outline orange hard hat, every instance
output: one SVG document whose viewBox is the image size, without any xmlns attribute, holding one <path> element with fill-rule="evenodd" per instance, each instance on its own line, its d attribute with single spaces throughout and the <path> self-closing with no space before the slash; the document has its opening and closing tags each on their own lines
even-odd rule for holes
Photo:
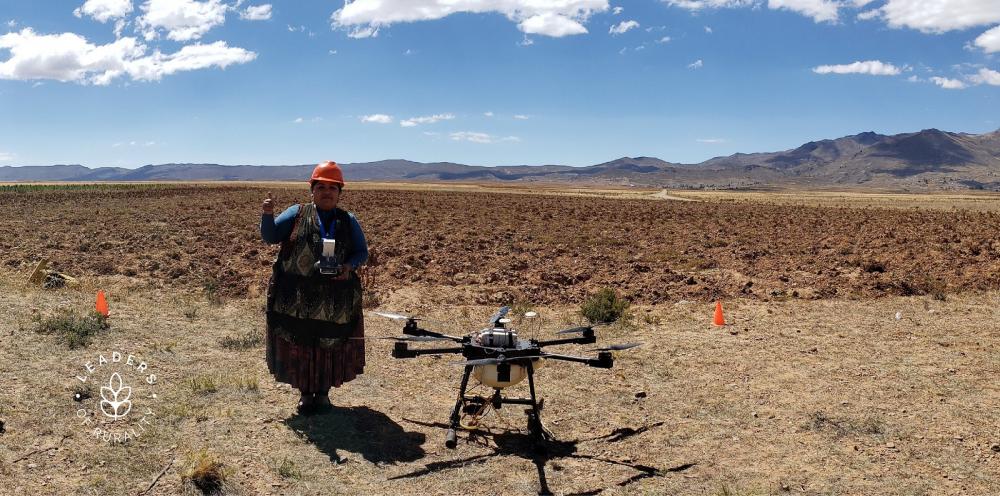
<svg viewBox="0 0 1000 496">
<path fill-rule="evenodd" d="M 332 161 L 327 161 L 319 164 L 314 168 L 310 181 L 311 185 L 316 182 L 323 182 L 336 184 L 343 188 L 344 185 L 343 174 L 341 169 L 338 164 Z"/>
</svg>

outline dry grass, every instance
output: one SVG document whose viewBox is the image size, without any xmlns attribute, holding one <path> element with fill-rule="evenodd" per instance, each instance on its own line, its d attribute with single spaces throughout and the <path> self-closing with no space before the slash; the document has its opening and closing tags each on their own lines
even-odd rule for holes
<svg viewBox="0 0 1000 496">
<path fill-rule="evenodd" d="M 944 302 L 927 297 L 853 301 L 726 302 L 727 328 L 709 326 L 712 306 L 698 303 L 633 307 L 637 317 L 631 327 L 602 327 L 600 344 L 643 340 L 644 346 L 619 355 L 614 370 L 597 370 L 571 364 L 548 364 L 539 371 L 538 392 L 547 399 L 543 419 L 561 442 L 545 460 L 546 483 L 558 494 L 602 490 L 612 493 L 757 494 L 785 493 L 864 494 L 985 494 L 1000 491 L 1000 458 L 990 449 L 1000 438 L 994 410 L 1000 399 L 993 379 L 1000 370 L 997 295 L 954 295 Z M 189 322 L 168 296 L 152 292 L 115 301 L 115 333 L 97 335 L 89 350 L 104 350 L 125 345 L 140 351 L 164 378 L 154 432 L 123 448 L 101 444 L 72 422 L 74 404 L 67 402 L 75 366 L 90 353 L 51 347 L 52 337 L 19 330 L 0 349 L 0 360 L 22 366 L 0 372 L 0 381 L 15 387 L 0 392 L 7 429 L 0 455 L 9 477 L 0 478 L 0 493 L 16 493 L 18 487 L 50 487 L 54 495 L 83 486 L 104 493 L 134 493 L 145 488 L 174 456 L 180 461 L 160 478 L 151 495 L 195 491 L 195 467 L 226 467 L 226 491 L 259 494 L 481 493 L 485 490 L 522 494 L 536 491 L 539 481 L 530 446 L 516 433 L 526 426 L 520 408 L 503 408 L 491 427 L 509 426 L 515 432 L 461 443 L 455 452 L 443 448 L 443 428 L 460 372 L 445 359 L 393 360 L 383 342 L 369 344 L 366 374 L 333 393 L 335 412 L 308 419 L 294 415 L 295 392 L 269 379 L 261 354 L 221 349 L 218 340 L 260 322 L 259 301 L 228 301 L 198 322 Z M 384 308 L 421 314 L 447 323 L 482 322 L 494 308 L 442 306 L 426 295 L 461 301 L 455 288 L 416 288 L 391 294 Z M 89 305 L 90 294 L 67 291 L 21 293 L 7 285 L 0 302 L 3 317 L 23 318 L 34 307 Z M 576 307 L 534 307 L 543 323 L 538 335 L 581 321 Z M 397 324 L 369 317 L 369 335 L 397 335 Z M 176 341 L 172 352 L 153 348 L 164 341 Z M 14 463 L 15 459 L 52 446 L 59 447 Z M 455 333 L 465 323 L 439 327 Z"/>
</svg>

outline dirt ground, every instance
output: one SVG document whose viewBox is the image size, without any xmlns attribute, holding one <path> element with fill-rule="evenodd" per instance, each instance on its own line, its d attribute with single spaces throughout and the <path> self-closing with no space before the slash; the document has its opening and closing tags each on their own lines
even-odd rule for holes
<svg viewBox="0 0 1000 496">
<path fill-rule="evenodd" d="M 557 439 L 543 455 L 530 450 L 521 408 L 507 406 L 488 425 L 494 433 L 462 434 L 457 450 L 444 448 L 444 428 L 462 370 L 447 357 L 393 360 L 389 341 L 368 340 L 366 373 L 333 393 L 334 412 L 306 418 L 295 414 L 296 392 L 270 378 L 263 359 L 263 298 L 237 279 L 265 277 L 272 252 L 252 239 L 261 187 L 163 187 L 131 191 L 41 191 L 23 197 L 0 192 L 0 205 L 19 214 L 1 225 L 4 267 L 0 277 L 0 494 L 201 494 L 184 476 L 200 457 L 221 463 L 226 494 L 534 494 L 543 484 L 557 494 L 1000 494 L 1000 385 L 1000 331 L 993 236 L 996 213 L 955 209 L 883 209 L 862 205 L 804 207 L 751 200 L 690 202 L 571 196 L 461 192 L 357 190 L 349 198 L 382 256 L 381 309 L 426 316 L 432 329 L 458 333 L 480 328 L 501 299 L 541 314 L 535 321 L 514 321 L 524 335 L 542 337 L 580 322 L 578 296 L 600 286 L 616 286 L 634 299 L 631 320 L 598 330 L 600 344 L 640 341 L 644 346 L 616 354 L 615 368 L 606 371 L 568 363 L 548 363 L 537 373 L 545 424 Z M 142 359 L 157 376 L 154 399 L 136 384 L 136 407 L 151 411 L 149 427 L 127 444 L 106 443 L 81 422 L 75 397 L 83 364 L 116 351 Z M 74 350 L 33 328 L 32 316 L 92 308 L 99 287 L 110 294 L 111 328 Z M 719 266 L 651 264 L 649 271 L 624 272 L 623 260 L 653 252 L 658 243 L 676 243 Z M 43 256 L 84 282 L 80 288 L 47 290 L 23 286 L 32 262 Z M 801 275 L 836 260 L 849 247 L 855 257 L 879 259 L 885 269 L 856 277 Z M 700 292 L 666 284 L 657 298 L 640 296 L 673 270 L 710 288 Z M 574 260 L 593 265 L 589 279 L 548 286 L 540 274 L 566 272 Z M 903 296 L 897 282 L 919 271 L 946 283 Z M 368 336 L 399 335 L 399 324 L 368 313 Z M 715 220 L 720 225 L 760 226 L 753 236 L 736 237 L 723 229 L 697 231 Z M 477 259 L 475 246 L 497 240 L 496 230 L 517 240 Z M 748 293 L 722 273 L 738 268 L 755 280 Z M 710 325 L 715 296 L 723 297 L 728 326 Z M 445 278 L 443 266 L 466 262 L 469 279 Z M 754 265 L 728 253 L 766 248 Z M 505 277 L 519 260 L 526 263 L 511 280 L 476 281 L 471 277 Z M 836 293 L 809 291 L 818 280 L 843 289 Z M 488 217 L 503 212 L 508 220 L 490 229 Z M 580 239 L 613 231 L 594 247 Z M 648 219 L 669 219 L 649 228 Z"/>
<path fill-rule="evenodd" d="M 987 197 L 843 195 L 838 203 L 831 193 L 813 195 L 814 203 L 805 203 L 806 194 L 746 194 L 686 194 L 701 201 L 671 201 L 646 191 L 647 200 L 601 190 L 588 197 L 574 190 L 558 193 L 550 189 L 516 190 L 517 194 L 455 186 L 378 189 L 365 185 L 345 191 L 343 205 L 357 214 L 381 265 L 380 289 L 388 291 L 419 285 L 475 288 L 474 303 L 492 304 L 523 300 L 539 304 L 574 304 L 600 287 L 615 287 L 633 302 L 662 305 L 680 298 L 704 300 L 738 297 L 766 301 L 785 298 L 878 297 L 889 295 L 940 295 L 958 291 L 1000 290 L 1000 203 Z M 0 189 L 0 208 L 18 212 L 0 224 L 0 268 L 27 271 L 44 257 L 57 269 L 77 276 L 119 276 L 146 287 L 197 289 L 228 296 L 255 295 L 264 287 L 276 249 L 259 242 L 259 202 L 272 189 L 280 209 L 309 199 L 304 185 L 96 185 L 22 191 Z M 922 203 L 964 208 L 921 208 Z M 880 208 L 894 199 L 896 208 Z"/>
</svg>

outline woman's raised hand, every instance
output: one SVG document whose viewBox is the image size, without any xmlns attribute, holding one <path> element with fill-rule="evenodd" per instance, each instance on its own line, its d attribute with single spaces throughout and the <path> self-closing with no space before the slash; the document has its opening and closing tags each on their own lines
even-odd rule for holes
<svg viewBox="0 0 1000 496">
<path fill-rule="evenodd" d="M 262 213 L 268 215 L 273 215 L 274 211 L 274 201 L 272 197 L 272 192 L 267 192 L 267 196 L 262 205 Z"/>
</svg>

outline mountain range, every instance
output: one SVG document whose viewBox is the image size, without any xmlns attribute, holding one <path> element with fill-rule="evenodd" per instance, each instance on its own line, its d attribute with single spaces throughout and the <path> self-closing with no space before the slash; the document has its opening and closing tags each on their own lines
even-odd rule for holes
<svg viewBox="0 0 1000 496">
<path fill-rule="evenodd" d="M 1000 130 L 980 135 L 926 129 L 918 132 L 890 135 L 867 132 L 830 140 L 813 141 L 790 150 L 766 153 L 739 153 L 694 164 L 673 163 L 650 157 L 626 157 L 586 167 L 559 165 L 478 166 L 446 162 L 426 163 L 398 160 L 342 164 L 345 176 L 355 181 L 506 182 L 584 183 L 588 184 L 687 189 L 756 189 L 789 187 L 854 189 L 925 190 L 983 190 L 1000 191 Z M 179 164 L 145 165 L 136 169 L 109 167 L 90 168 L 79 165 L 0 167 L 0 182 L 94 181 L 299 181 L 308 177 L 314 164 L 272 166 L 252 165 Z"/>
</svg>

